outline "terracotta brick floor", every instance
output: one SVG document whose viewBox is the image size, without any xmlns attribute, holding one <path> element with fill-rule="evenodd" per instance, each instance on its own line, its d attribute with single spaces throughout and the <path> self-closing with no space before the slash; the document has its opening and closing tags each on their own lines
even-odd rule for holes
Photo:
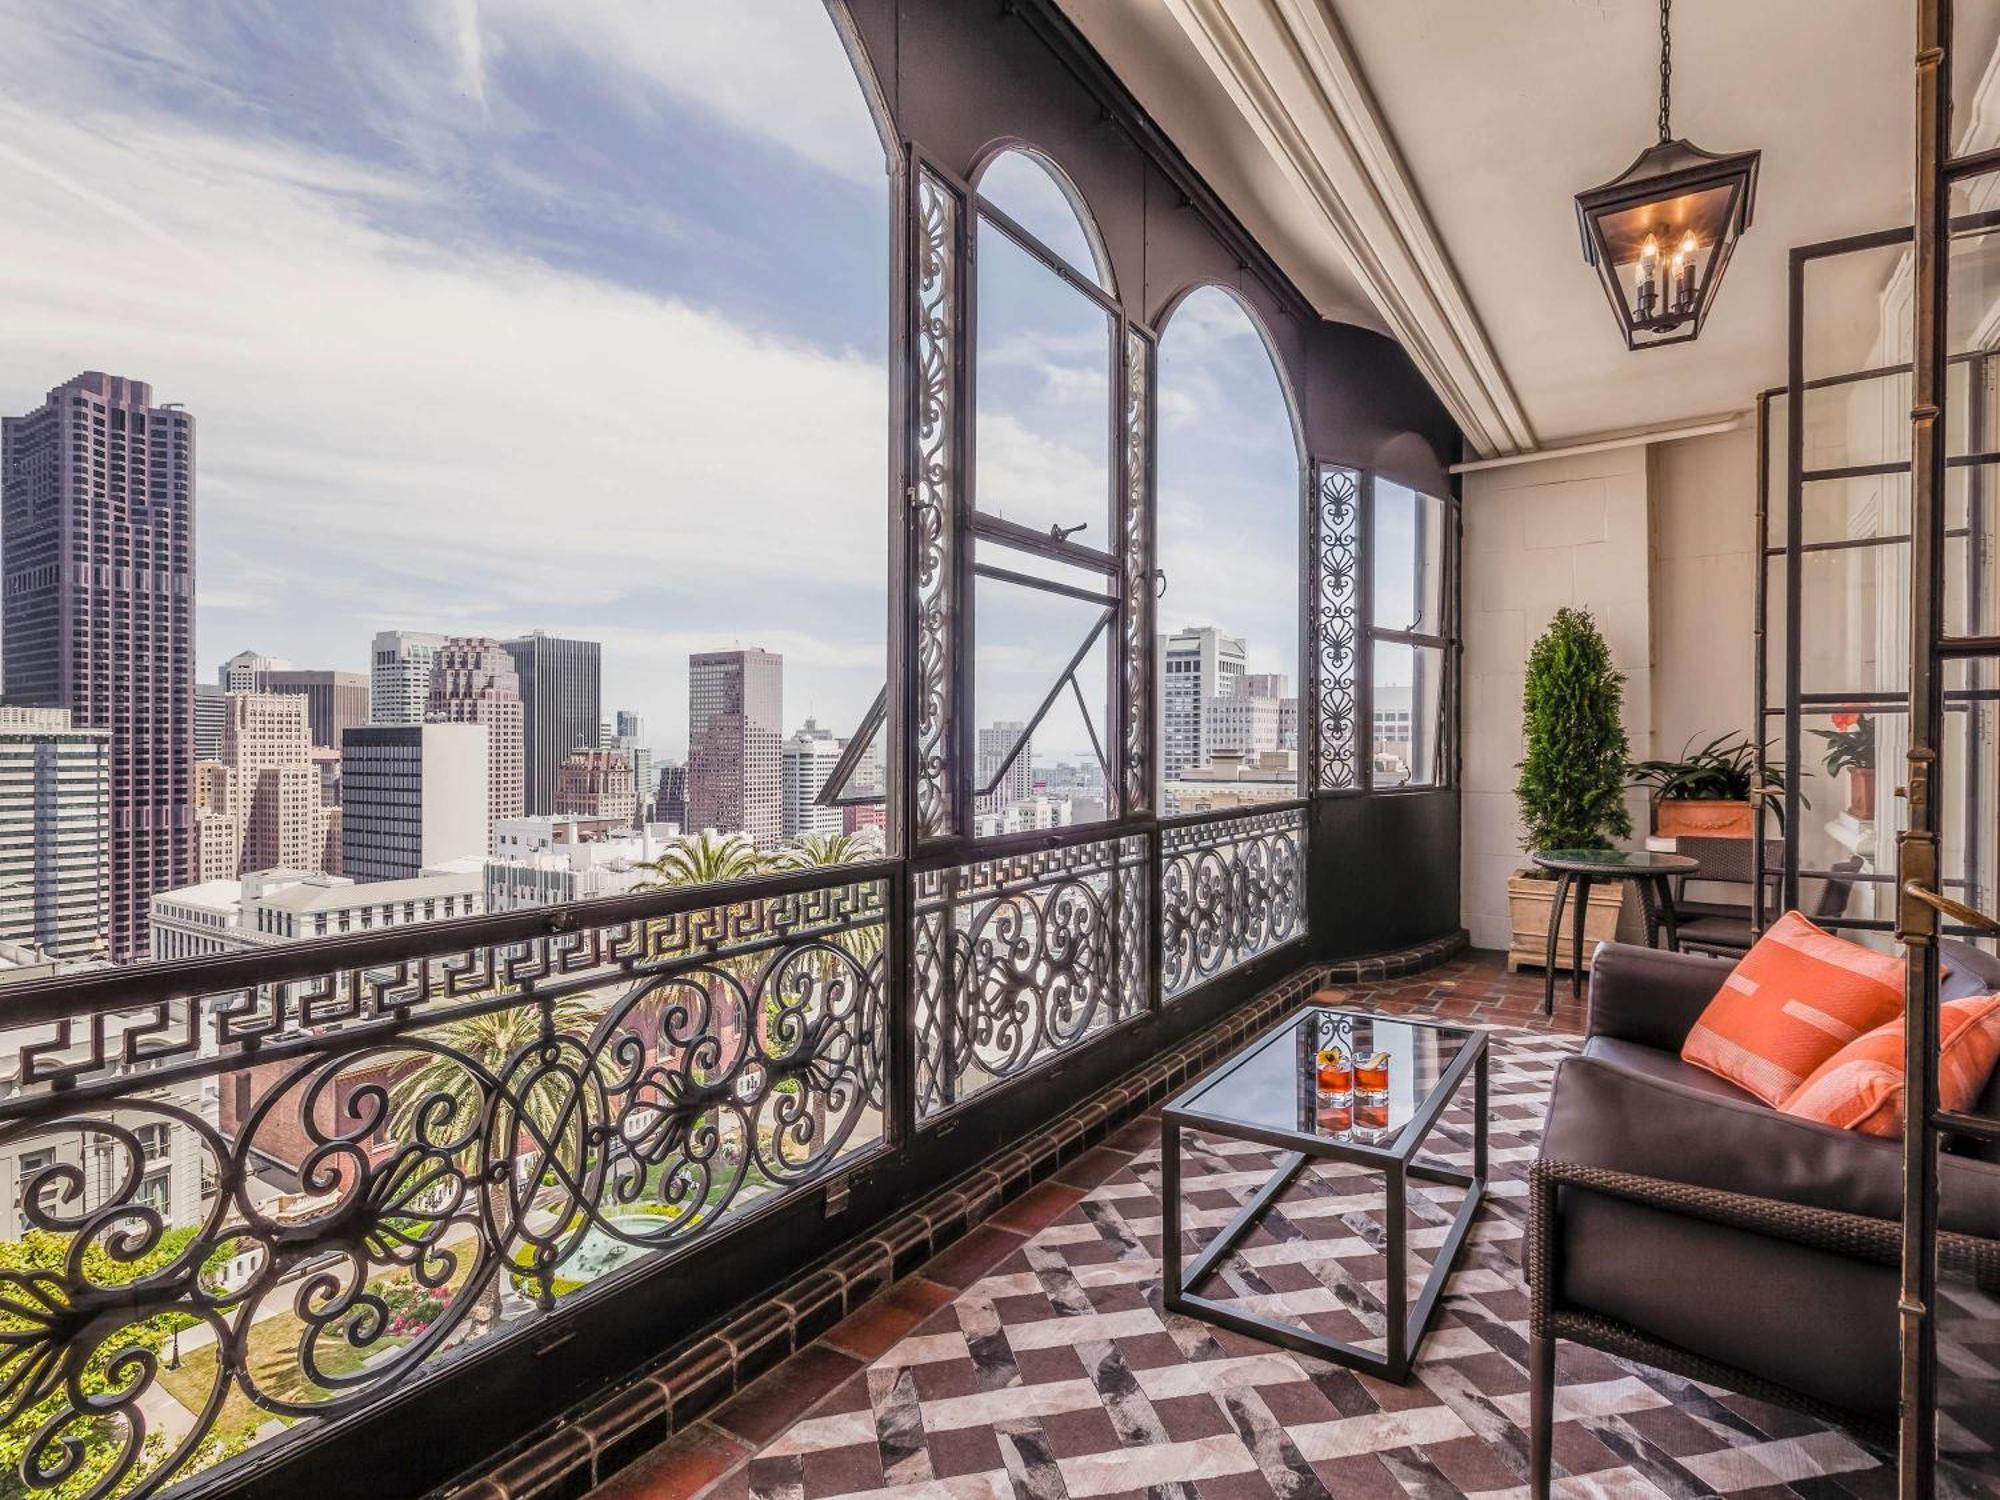
<svg viewBox="0 0 2000 1500">
<path fill-rule="evenodd" d="M 1033 1236 L 1070 1211 L 1084 1196 L 1159 1143 L 1157 1114 L 1134 1119 L 1100 1146 L 1024 1196 L 1005 1205 L 992 1218 L 739 1394 L 593 1492 L 596 1500 L 671 1500 L 706 1495 L 739 1497 L 752 1492 L 748 1469 L 760 1451 L 814 1410 L 840 1404 L 835 1393 L 853 1387 L 869 1366 L 1009 1259 L 1017 1257 Z M 1468 1020 L 1534 1031 L 1581 1032 L 1583 1004 L 1570 998 L 1566 975 L 1559 975 L 1554 1017 L 1542 1015 L 1543 982 L 1538 970 L 1509 975 L 1502 953 L 1475 951 L 1417 976 L 1370 986 L 1346 986 L 1337 993 L 1343 1002 L 1439 1018 Z M 794 1494 L 837 1493 L 842 1485 L 809 1485 Z M 955 1493 L 953 1487 L 936 1482 L 908 1493 Z"/>
</svg>

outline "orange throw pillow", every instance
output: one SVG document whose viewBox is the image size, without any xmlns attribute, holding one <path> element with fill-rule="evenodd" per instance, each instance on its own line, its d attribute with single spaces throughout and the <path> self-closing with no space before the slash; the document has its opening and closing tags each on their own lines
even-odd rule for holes
<svg viewBox="0 0 2000 1500">
<path fill-rule="evenodd" d="M 1902 1016 L 1847 1045 L 1817 1069 L 1780 1109 L 1782 1113 L 1875 1136 L 1900 1137 L 1905 1121 L 1905 1034 Z M 1973 1108 L 2000 1058 L 2000 994 L 1946 1002 L 1940 1012 L 1939 1100 L 1943 1108 L 1960 1112 Z"/>
<path fill-rule="evenodd" d="M 1779 1106 L 1841 1048 L 1899 1016 L 1903 1006 L 1903 960 L 1830 935 L 1796 912 L 1789 912 L 1770 927 L 1732 971 L 1685 1040 L 1682 1059 L 1730 1081 L 1773 1106 Z"/>
</svg>

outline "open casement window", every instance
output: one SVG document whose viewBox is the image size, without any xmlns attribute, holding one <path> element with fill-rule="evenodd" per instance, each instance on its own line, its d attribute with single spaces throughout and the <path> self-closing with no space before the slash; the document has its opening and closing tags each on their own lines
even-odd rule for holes
<svg viewBox="0 0 2000 1500">
<path fill-rule="evenodd" d="M 1100 244 L 1075 192 L 1049 163 L 1022 150 L 1006 150 L 986 165 L 974 203 L 973 500 L 959 547 L 970 563 L 960 660 L 970 690 L 959 725 L 967 831 L 976 837 L 1104 820 L 1119 815 L 1119 734 L 1122 557 L 1119 538 L 1124 327 Z"/>
<path fill-rule="evenodd" d="M 1376 789 L 1441 786 L 1448 782 L 1452 647 L 1450 567 L 1455 513 L 1451 503 L 1377 476 L 1370 485 L 1369 668 L 1369 784 Z"/>
</svg>

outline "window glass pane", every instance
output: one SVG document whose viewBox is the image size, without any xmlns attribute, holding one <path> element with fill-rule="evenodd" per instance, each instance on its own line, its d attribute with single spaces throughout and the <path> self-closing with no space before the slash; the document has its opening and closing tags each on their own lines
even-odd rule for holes
<svg viewBox="0 0 2000 1500">
<path fill-rule="evenodd" d="M 1024 151 L 1010 150 L 995 158 L 981 175 L 978 193 L 1086 279 L 1108 288 L 1110 278 L 1100 263 L 1098 251 L 1069 196 L 1046 165 Z"/>
<path fill-rule="evenodd" d="M 615 894 L 646 878 L 649 803 L 658 819 L 742 836 L 771 856 L 794 834 L 782 795 L 782 747 L 809 719 L 841 734 L 857 723 L 885 677 L 889 232 L 893 207 L 882 142 L 849 55 L 821 0 L 458 7 L 459 24 L 386 23 L 381 6 L 166 8 L 126 28 L 100 0 L 22 15 L 0 48 L 0 406 L 10 460 L 57 483 L 54 458 L 80 456 L 83 506 L 105 500 L 105 527 L 91 532 L 12 516 L 1 539 L 11 574 L 139 568 L 163 580 L 5 635 L 7 702 L 71 716 L 9 728 L 10 742 L 73 733 L 83 827 L 50 819 L 84 888 L 0 929 L 66 961 L 152 953 L 153 903 L 182 890 L 170 929 L 183 956 L 252 946 L 257 933 L 310 937 L 329 881 L 424 880 L 434 889 L 379 905 L 378 929 L 483 908 L 486 863 L 563 859 L 534 836 L 503 855 L 495 823 L 573 817 L 603 824 L 617 854 L 521 889 Z M 278 867 L 319 885 L 259 904 L 244 878 Z M 660 771 L 686 768 L 685 820 L 659 816 Z M 111 700 L 130 682 L 157 684 L 136 704 Z"/>
<path fill-rule="evenodd" d="M 1436 635 L 1444 634 L 1443 575 L 1446 517 L 1442 501 L 1378 477 L 1374 484 L 1373 533 L 1373 625 L 1379 629 Z"/>
<path fill-rule="evenodd" d="M 1442 763 L 1445 655 L 1442 648 L 1378 641 L 1373 648 L 1372 727 L 1373 784 L 1376 788 L 1439 785 L 1446 780 Z"/>
<path fill-rule="evenodd" d="M 1074 532 L 1074 540 L 1104 551 L 1112 546 L 1110 525 L 1113 322 L 1103 310 L 986 222 L 978 229 L 975 494 L 979 511 L 1047 532 L 1053 525 Z"/>
<path fill-rule="evenodd" d="M 975 580 L 975 632 L 972 703 L 975 727 L 973 760 L 974 832 L 980 836 L 1104 820 L 1107 806 L 1104 760 L 1109 716 L 1110 631 L 1104 606 L 984 577 Z"/>
<path fill-rule="evenodd" d="M 1158 564 L 1166 579 L 1159 603 L 1159 758 L 1163 815 L 1213 800 L 1216 782 L 1276 783 L 1295 793 L 1299 777 L 1298 732 L 1299 614 L 1302 583 L 1300 459 L 1285 393 L 1262 333 L 1230 292 L 1206 287 L 1185 298 L 1169 322 L 1160 346 L 1158 386 Z"/>
</svg>

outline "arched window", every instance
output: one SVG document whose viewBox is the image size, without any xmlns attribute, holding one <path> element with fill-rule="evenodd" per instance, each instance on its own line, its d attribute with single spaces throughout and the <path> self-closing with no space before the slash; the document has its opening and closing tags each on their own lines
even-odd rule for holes
<svg viewBox="0 0 2000 1500">
<path fill-rule="evenodd" d="M 1163 815 L 1296 795 L 1299 782 L 1299 706 L 1301 562 L 1301 457 L 1288 396 L 1264 335 L 1233 293 L 1208 286 L 1188 294 L 1171 316 L 1159 347 L 1157 561 L 1165 582 L 1158 604 L 1161 808 Z M 1252 782 L 1254 795 L 1230 783 Z"/>
<path fill-rule="evenodd" d="M 1103 820 L 1113 806 L 1109 777 L 1118 559 L 1113 533 L 1119 318 L 1101 245 L 1075 193 L 1052 165 L 1022 149 L 1008 149 L 989 161 L 979 181 L 975 292 L 972 681 L 970 762 L 975 834 Z"/>
</svg>

